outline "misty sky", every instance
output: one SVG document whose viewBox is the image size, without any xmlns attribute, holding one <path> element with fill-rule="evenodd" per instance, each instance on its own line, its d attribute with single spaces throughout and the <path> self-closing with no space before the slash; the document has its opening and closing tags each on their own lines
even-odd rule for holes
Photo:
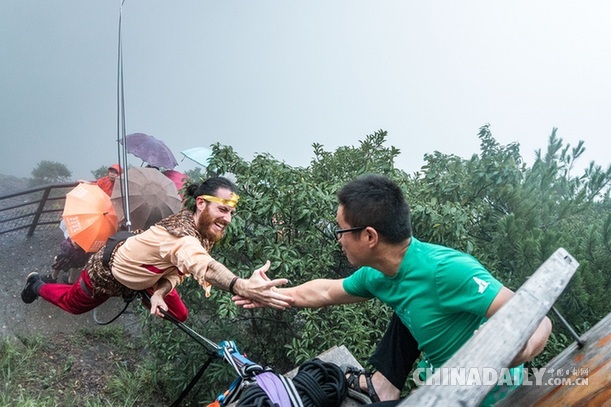
<svg viewBox="0 0 611 407">
<path fill-rule="evenodd" d="M 544 149 L 553 127 L 558 127 L 558 135 L 573 145 L 584 139 L 587 151 L 580 163 L 585 168 L 591 159 L 606 167 L 610 164 L 611 106 L 611 1 L 484 1 L 400 1 L 185 0 L 126 0 L 122 9 L 125 100 L 127 133 L 143 132 L 164 140 L 172 149 L 183 171 L 194 167 L 188 160 L 181 161 L 180 150 L 217 143 L 232 146 L 247 161 L 263 151 L 293 166 L 307 166 L 312 158 L 312 143 L 322 143 L 328 151 L 344 145 L 354 145 L 380 128 L 389 131 L 388 143 L 402 150 L 396 165 L 409 173 L 420 169 L 424 154 L 439 151 L 467 157 L 479 151 L 478 129 L 488 122 L 496 139 L 503 144 L 518 141 L 525 161 L 532 162 L 534 149 Z M 92 178 L 90 171 L 117 161 L 117 43 L 120 0 L 0 0 L 0 174 L 27 177 L 41 159 L 62 162 L 73 172 L 73 178 Z M 130 155 L 131 165 L 141 165 L 141 160 Z"/>
</svg>

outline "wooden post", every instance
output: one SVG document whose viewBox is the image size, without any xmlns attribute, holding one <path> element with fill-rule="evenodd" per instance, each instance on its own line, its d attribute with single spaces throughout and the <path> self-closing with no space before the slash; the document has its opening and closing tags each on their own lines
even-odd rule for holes
<svg viewBox="0 0 611 407">
<path fill-rule="evenodd" d="M 478 406 L 490 390 L 494 387 L 495 383 L 469 384 L 446 382 L 439 380 L 440 374 L 461 368 L 477 369 L 480 378 L 485 377 L 486 371 L 494 370 L 498 372 L 507 367 L 533 333 L 568 283 L 578 266 L 578 262 L 565 250 L 560 248 L 520 287 L 512 298 L 449 360 L 433 374 L 433 382 L 437 379 L 442 385 L 423 385 L 398 405 L 401 406 Z"/>
</svg>

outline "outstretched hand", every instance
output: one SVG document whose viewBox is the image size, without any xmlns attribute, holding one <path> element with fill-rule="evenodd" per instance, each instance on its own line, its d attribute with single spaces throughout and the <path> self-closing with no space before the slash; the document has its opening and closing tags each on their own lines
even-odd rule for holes
<svg viewBox="0 0 611 407">
<path fill-rule="evenodd" d="M 232 297 L 235 304 L 248 309 L 263 307 L 268 307 L 283 310 L 291 306 L 294 301 L 292 297 L 284 295 L 277 291 L 277 287 L 288 283 L 288 280 L 284 278 L 270 280 L 266 273 L 270 266 L 269 259 L 263 267 L 255 270 L 249 279 L 240 281 L 241 285 L 240 286 L 239 294 Z"/>
<path fill-rule="evenodd" d="M 151 315 L 157 316 L 163 318 L 164 316 L 161 310 L 168 312 L 168 307 L 166 303 L 163 298 L 163 295 L 161 295 L 156 291 L 150 298 L 150 311 Z"/>
</svg>

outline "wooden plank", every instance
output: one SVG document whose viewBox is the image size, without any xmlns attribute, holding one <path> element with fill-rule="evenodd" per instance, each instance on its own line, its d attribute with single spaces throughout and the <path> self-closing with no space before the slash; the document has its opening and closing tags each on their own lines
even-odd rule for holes
<svg viewBox="0 0 611 407">
<path fill-rule="evenodd" d="M 491 370 L 498 372 L 507 367 L 527 341 L 568 283 L 578 266 L 578 262 L 565 250 L 560 248 L 520 287 L 512 298 L 449 360 L 433 376 L 433 380 L 438 380 L 443 385 L 423 385 L 398 405 L 401 406 L 474 406 L 478 406 L 495 384 L 489 382 L 478 385 L 457 381 L 446 383 L 440 377 L 441 373 L 456 372 L 460 368 L 475 369 L 481 380 Z"/>
<path fill-rule="evenodd" d="M 503 407 L 529 405 L 557 407 L 562 406 L 596 406 L 611 405 L 611 339 L 611 312 L 579 339 L 585 344 L 580 350 L 575 342 L 569 346 L 552 360 L 541 370 L 534 373 L 523 386 L 511 393 L 494 406 Z"/>
</svg>

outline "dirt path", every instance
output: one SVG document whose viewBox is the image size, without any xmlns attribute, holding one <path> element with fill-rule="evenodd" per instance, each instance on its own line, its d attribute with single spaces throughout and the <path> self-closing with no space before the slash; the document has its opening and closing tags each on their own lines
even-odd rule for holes
<svg viewBox="0 0 611 407">
<path fill-rule="evenodd" d="M 145 357 L 141 347 L 137 345 L 142 338 L 142 330 L 135 309 L 141 305 L 134 301 L 123 315 L 109 326 L 98 325 L 94 321 L 92 312 L 80 315 L 72 315 L 38 298 L 33 304 L 23 304 L 20 295 L 26 276 L 32 271 L 37 271 L 42 275 L 46 275 L 63 239 L 63 234 L 57 227 L 47 230 L 36 231 L 33 237 L 27 239 L 26 232 L 0 236 L 0 272 L 3 277 L 0 281 L 0 327 L 1 339 L 10 338 L 19 343 L 24 342 L 25 337 L 42 336 L 44 343 L 37 356 L 37 367 L 40 373 L 36 378 L 19 383 L 35 398 L 42 395 L 45 400 L 54 400 L 55 405 L 84 405 L 93 400 L 106 400 L 117 395 L 109 393 L 109 385 L 123 367 L 134 373 Z M 136 405 L 144 407 L 170 404 L 159 389 L 149 389 L 147 393 L 154 402 L 139 401 Z M 105 321 L 114 316 L 124 303 L 119 299 L 115 299 L 118 310 L 103 306 L 97 315 L 99 320 Z M 111 332 L 123 332 L 124 337 L 117 340 L 108 336 L 108 327 Z M 125 327 L 125 331 L 115 331 L 115 327 Z M 65 272 L 61 277 L 67 279 Z"/>
<path fill-rule="evenodd" d="M 0 280 L 0 333 L 2 337 L 9 336 L 39 335 L 48 336 L 58 333 L 75 331 L 83 328 L 96 329 L 100 327 L 93 321 L 93 312 L 80 315 L 72 315 L 50 304 L 39 298 L 33 304 L 24 304 L 19 296 L 27 275 L 32 271 L 38 271 L 42 276 L 48 273 L 54 257 L 59 252 L 59 245 L 63 239 L 63 234 L 59 228 L 52 228 L 47 230 L 37 230 L 32 237 L 28 238 L 25 230 L 11 233 L 0 236 L 0 272 L 2 276 Z M 129 312 L 119 318 L 115 323 L 123 324 L 132 329 L 136 323 L 133 313 Z M 98 317 L 101 321 L 109 316 L 102 311 Z"/>
</svg>

